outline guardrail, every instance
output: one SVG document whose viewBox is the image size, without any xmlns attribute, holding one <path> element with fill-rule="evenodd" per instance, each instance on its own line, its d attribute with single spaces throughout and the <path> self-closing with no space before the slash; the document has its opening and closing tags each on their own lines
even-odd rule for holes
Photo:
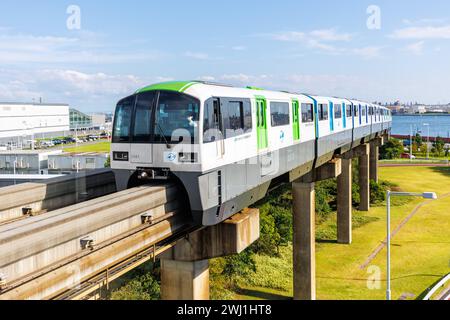
<svg viewBox="0 0 450 320">
<path fill-rule="evenodd" d="M 446 276 L 433 287 L 423 299 L 424 300 L 430 300 L 431 297 L 442 287 L 449 281 L 450 281 L 450 273 Z"/>
</svg>

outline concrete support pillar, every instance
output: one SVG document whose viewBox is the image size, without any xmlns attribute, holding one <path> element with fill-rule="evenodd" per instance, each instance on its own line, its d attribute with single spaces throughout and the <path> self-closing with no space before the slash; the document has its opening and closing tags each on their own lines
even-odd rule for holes
<svg viewBox="0 0 450 320">
<path fill-rule="evenodd" d="M 374 182 L 378 182 L 378 168 L 379 150 L 379 146 L 377 142 L 372 142 L 370 145 L 370 179 L 376 181 Z"/>
<path fill-rule="evenodd" d="M 161 262 L 161 299 L 166 300 L 209 300 L 209 259 L 213 258 L 239 254 L 259 238 L 260 230 L 258 209 L 245 209 L 222 223 L 191 233 L 183 239 L 177 242 L 175 246 L 165 252 L 160 256 Z"/>
<path fill-rule="evenodd" d="M 315 196 L 314 183 L 304 183 L 298 180 L 292 184 L 293 202 L 293 237 L 294 291 L 294 300 L 315 300 L 316 296 L 315 269 Z"/>
<path fill-rule="evenodd" d="M 205 260 L 189 262 L 190 261 L 180 261 L 164 259 L 161 259 L 161 298 L 164 300 L 209 300 L 209 261 Z"/>
<path fill-rule="evenodd" d="M 359 156 L 359 176 L 360 198 L 360 202 L 359 211 L 369 211 L 370 207 L 370 196 L 369 163 L 370 151 Z"/>
<path fill-rule="evenodd" d="M 341 174 L 337 179 L 337 239 L 338 243 L 347 244 L 351 244 L 352 240 L 352 159 L 342 159 L 342 170 Z"/>
</svg>

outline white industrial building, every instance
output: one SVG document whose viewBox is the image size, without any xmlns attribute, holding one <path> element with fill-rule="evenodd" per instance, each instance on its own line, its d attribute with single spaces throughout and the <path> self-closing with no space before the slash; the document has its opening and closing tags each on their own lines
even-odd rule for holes
<svg viewBox="0 0 450 320">
<path fill-rule="evenodd" d="M 49 138 L 66 135 L 70 131 L 69 106 L 65 104 L 9 103 L 0 103 L 0 145 L 8 144 L 17 145 L 30 144 L 32 139 L 45 138 Z"/>
</svg>

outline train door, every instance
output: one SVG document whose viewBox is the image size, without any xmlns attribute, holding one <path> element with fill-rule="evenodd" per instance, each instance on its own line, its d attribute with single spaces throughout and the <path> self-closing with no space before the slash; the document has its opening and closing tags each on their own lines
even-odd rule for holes
<svg viewBox="0 0 450 320">
<path fill-rule="evenodd" d="M 260 150 L 268 148 L 268 144 L 267 121 L 267 101 L 264 97 L 260 96 L 256 97 L 257 120 L 257 132 L 258 150 Z"/>
<path fill-rule="evenodd" d="M 216 146 L 216 159 L 222 159 L 225 154 L 225 146 L 224 135 L 225 133 L 223 129 L 222 105 L 220 99 L 214 98 L 212 102 L 211 119 L 212 123 L 211 124 L 213 129 L 218 132 L 217 137 L 213 140 Z"/>
<path fill-rule="evenodd" d="M 295 99 L 296 100 L 292 100 L 293 118 L 293 137 L 294 141 L 298 141 L 300 138 L 300 125 L 299 106 L 299 101 Z"/>
<path fill-rule="evenodd" d="M 330 113 L 329 119 L 330 121 L 330 131 L 333 132 L 334 130 L 334 106 L 333 102 L 330 101 L 329 103 Z"/>
</svg>

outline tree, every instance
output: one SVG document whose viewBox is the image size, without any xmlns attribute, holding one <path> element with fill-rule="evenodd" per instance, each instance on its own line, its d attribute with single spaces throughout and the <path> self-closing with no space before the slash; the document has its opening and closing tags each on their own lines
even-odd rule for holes
<svg viewBox="0 0 450 320">
<path fill-rule="evenodd" d="M 110 156 L 108 156 L 106 161 L 105 162 L 104 167 L 106 168 L 110 168 L 111 166 L 111 160 Z"/>
<path fill-rule="evenodd" d="M 442 138 L 438 137 L 437 137 L 436 141 L 433 144 L 434 152 L 438 155 L 436 156 L 441 156 L 441 155 L 444 150 L 445 143 Z"/>
<path fill-rule="evenodd" d="M 248 276 L 251 272 L 256 273 L 256 263 L 253 254 L 250 250 L 246 250 L 240 254 L 235 255 L 225 258 L 225 264 L 223 267 L 222 275 L 226 276 L 229 280 L 231 285 L 234 285 L 237 277 L 243 277 Z"/>
<path fill-rule="evenodd" d="M 414 138 L 413 143 L 415 143 L 418 149 L 420 149 L 423 143 L 423 139 L 419 133 L 416 133 L 416 136 Z"/>
<path fill-rule="evenodd" d="M 160 285 L 153 277 L 150 273 L 143 275 L 138 277 L 130 281 L 119 289 L 115 291 L 111 294 L 111 300 L 160 300 Z"/>
<path fill-rule="evenodd" d="M 384 145 L 380 148 L 380 155 L 382 159 L 394 159 L 399 158 L 402 153 L 404 148 L 402 142 L 401 144 L 400 140 L 395 139 L 391 139 Z"/>
</svg>

